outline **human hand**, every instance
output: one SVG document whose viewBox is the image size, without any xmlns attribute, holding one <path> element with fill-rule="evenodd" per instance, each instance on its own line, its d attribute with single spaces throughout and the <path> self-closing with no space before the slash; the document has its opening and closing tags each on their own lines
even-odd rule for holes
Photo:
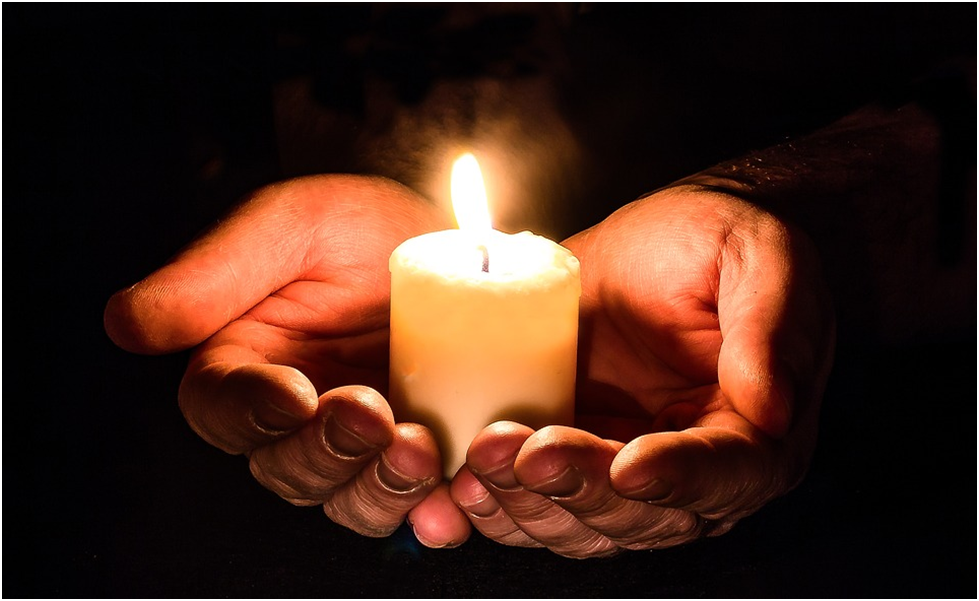
<svg viewBox="0 0 979 601">
<path fill-rule="evenodd" d="M 624 550 L 665 547 L 728 531 L 738 521 L 794 487 L 805 474 L 815 443 L 819 406 L 832 361 L 835 319 L 814 251 L 805 237 L 767 213 L 731 195 L 693 186 L 679 186 L 631 203 L 596 226 L 564 242 L 582 262 L 582 286 L 576 428 L 549 427 L 536 431 L 507 421 L 489 426 L 471 443 L 465 465 L 451 483 L 452 498 L 468 512 L 475 527 L 493 540 L 516 546 L 543 546 L 570 557 L 604 556 Z"/>
<path fill-rule="evenodd" d="M 196 347 L 179 391 L 179 405 L 190 426 L 207 442 L 230 453 L 247 455 L 253 476 L 272 491 L 296 505 L 321 505 L 332 520 L 368 536 L 390 535 L 411 511 L 419 540 L 434 547 L 461 543 L 469 536 L 470 524 L 449 499 L 447 486 L 441 482 L 441 459 L 432 433 L 417 424 L 396 424 L 384 396 L 387 388 L 387 337 L 390 281 L 387 264 L 393 248 L 409 237 L 447 227 L 441 212 L 401 186 L 386 180 L 346 176 L 321 176 L 295 180 L 262 189 L 217 226 L 147 278 L 110 298 L 105 311 L 105 329 L 120 348 L 152 355 Z"/>
</svg>

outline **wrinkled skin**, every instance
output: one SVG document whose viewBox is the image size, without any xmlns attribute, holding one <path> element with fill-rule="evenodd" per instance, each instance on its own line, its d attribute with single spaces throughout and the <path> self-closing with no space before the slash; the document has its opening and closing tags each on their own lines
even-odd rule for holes
<svg viewBox="0 0 979 601">
<path fill-rule="evenodd" d="M 665 547 L 723 531 L 794 486 L 805 473 L 815 440 L 819 403 L 831 363 L 834 318 L 807 240 L 768 214 L 736 198 L 692 186 L 663 191 L 624 207 L 602 223 L 564 242 L 581 259 L 583 283 L 577 428 L 549 427 L 536 432 L 506 421 L 488 426 L 471 445 L 467 463 L 449 484 L 442 480 L 437 442 L 423 425 L 396 422 L 383 396 L 387 387 L 388 257 L 395 246 L 409 237 L 451 226 L 445 216 L 404 188 L 384 179 L 319 175 L 265 188 L 167 265 L 108 301 L 105 329 L 118 345 L 133 352 L 156 354 L 196 347 L 180 389 L 179 404 L 190 426 L 208 442 L 228 452 L 247 455 L 254 478 L 283 498 L 298 505 L 322 505 L 329 518 L 367 536 L 387 536 L 407 518 L 421 542 L 432 547 L 453 547 L 468 539 L 472 527 L 506 545 L 543 546 L 570 557 L 603 556 L 625 549 Z"/>
</svg>

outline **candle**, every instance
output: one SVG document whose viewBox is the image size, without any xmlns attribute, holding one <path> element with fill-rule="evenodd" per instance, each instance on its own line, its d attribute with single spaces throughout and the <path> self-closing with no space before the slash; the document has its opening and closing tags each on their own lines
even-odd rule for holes
<svg viewBox="0 0 979 601">
<path fill-rule="evenodd" d="M 513 420 L 537 429 L 550 424 L 573 425 L 580 283 L 579 263 L 570 251 L 546 238 L 525 231 L 511 235 L 492 229 L 479 167 L 473 155 L 463 155 L 452 169 L 452 197 L 459 228 L 426 234 L 404 242 L 391 254 L 390 385 L 389 399 L 398 421 L 413 421 L 430 427 L 439 443 L 446 478 L 451 478 L 464 463 L 469 444 L 479 431 L 494 421 Z"/>
</svg>

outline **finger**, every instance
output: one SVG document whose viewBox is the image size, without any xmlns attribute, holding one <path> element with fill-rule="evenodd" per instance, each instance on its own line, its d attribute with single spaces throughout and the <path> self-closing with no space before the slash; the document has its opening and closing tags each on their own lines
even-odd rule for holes
<svg viewBox="0 0 979 601">
<path fill-rule="evenodd" d="M 262 189 L 214 228 L 182 251 L 173 261 L 134 285 L 111 296 L 104 313 L 105 330 L 117 345 L 133 352 L 157 354 L 193 347 L 272 293 L 318 266 L 321 258 L 327 255 L 338 273 L 368 255 L 378 268 L 378 285 L 383 289 L 386 259 L 397 244 L 412 235 L 433 229 L 440 223 L 436 212 L 405 187 L 383 179 L 347 176 L 318 176 L 294 180 Z M 353 255 L 347 250 L 363 243 L 363 229 L 373 227 L 370 241 L 361 254 Z"/>
<path fill-rule="evenodd" d="M 567 511 L 546 497 L 527 490 L 518 481 L 514 472 L 514 462 L 523 445 L 533 433 L 533 429 L 511 422 L 498 422 L 484 429 L 472 442 L 467 455 L 467 466 L 509 517 L 524 533 L 558 554 L 573 557 L 602 556 L 616 552 L 616 544 L 583 524 Z"/>
<path fill-rule="evenodd" d="M 126 350 L 155 354 L 190 347 L 200 342 L 288 281 L 294 279 L 302 265 L 311 229 L 308 214 L 297 206 L 290 209 L 283 200 L 283 187 L 273 187 L 261 191 L 236 209 L 211 231 L 184 249 L 174 260 L 131 287 L 110 297 L 105 314 L 105 328 L 114 342 Z"/>
<path fill-rule="evenodd" d="M 316 417 L 291 435 L 254 450 L 249 457 L 252 474 L 264 486 L 292 503 L 300 505 L 320 504 L 342 485 L 353 478 L 383 450 L 390 445 L 395 435 L 394 419 L 387 402 L 374 390 L 360 386 L 349 386 L 336 389 L 322 395 Z"/>
<path fill-rule="evenodd" d="M 521 547 L 542 547 L 541 543 L 535 540 L 522 531 L 519 527 L 501 507 L 497 501 L 469 469 L 465 464 L 457 473 L 451 482 L 450 493 L 453 501 L 466 512 L 471 524 L 486 537 L 505 545 Z"/>
<path fill-rule="evenodd" d="M 333 521 L 366 536 L 379 537 L 390 535 L 404 520 L 408 512 L 428 496 L 440 482 L 442 467 L 437 444 L 429 429 L 414 423 L 403 423 L 396 426 L 392 443 L 352 479 L 331 493 L 324 504 L 324 511 Z"/>
<path fill-rule="evenodd" d="M 424 545 L 431 548 L 451 548 L 459 546 L 470 537 L 472 526 L 466 516 L 452 500 L 448 483 L 443 482 L 408 513 L 407 519 L 417 539 Z"/>
<path fill-rule="evenodd" d="M 234 360 L 225 354 L 224 359 L 201 367 L 199 360 L 192 363 L 181 383 L 178 395 L 180 409 L 191 428 L 207 442 L 229 453 L 243 453 L 282 437 L 302 426 L 316 415 L 319 404 L 315 388 L 302 373 L 290 367 L 257 362 L 262 357 L 252 356 L 246 349 L 234 349 Z"/>
<path fill-rule="evenodd" d="M 552 426 L 538 431 L 527 440 L 517 457 L 514 470 L 517 478 L 527 490 L 546 496 L 572 514 L 582 523 L 625 549 L 646 549 L 676 545 L 695 539 L 699 534 L 702 522 L 695 514 L 677 509 L 664 508 L 620 496 L 612 488 L 610 482 L 610 468 L 620 446 L 603 440 L 587 432 L 568 427 Z M 586 547 L 581 553 L 588 554 Z"/>
<path fill-rule="evenodd" d="M 804 237 L 767 214 L 755 211 L 758 215 L 742 221 L 751 224 L 751 232 L 743 232 L 744 226 L 736 226 L 727 238 L 722 260 L 720 286 L 718 294 L 718 314 L 723 340 L 718 359 L 718 378 L 721 389 L 739 412 L 770 436 L 781 437 L 788 431 L 799 401 L 797 388 L 801 384 L 815 381 L 819 365 L 831 348 L 832 320 L 828 295 L 821 283 L 814 253 Z"/>
<path fill-rule="evenodd" d="M 733 411 L 715 413 L 704 425 L 679 432 L 665 432 L 646 435 L 630 442 L 617 455 L 610 466 L 611 486 L 624 497 L 694 512 L 711 519 L 727 518 L 736 520 L 755 511 L 769 501 L 790 489 L 798 480 L 802 471 L 787 469 L 779 458 L 786 454 L 779 451 L 773 443 Z"/>
</svg>

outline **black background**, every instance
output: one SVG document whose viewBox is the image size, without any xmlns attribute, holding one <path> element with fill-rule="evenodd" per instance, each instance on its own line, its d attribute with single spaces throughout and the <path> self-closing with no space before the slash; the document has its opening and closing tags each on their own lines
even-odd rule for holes
<svg viewBox="0 0 979 601">
<path fill-rule="evenodd" d="M 503 548 L 477 536 L 456 550 L 425 550 L 404 528 L 388 539 L 364 539 L 330 523 L 317 508 L 293 508 L 252 481 L 245 460 L 210 448 L 185 426 L 174 399 L 187 356 L 139 357 L 115 348 L 102 331 L 102 311 L 109 296 L 156 267 L 255 186 L 310 171 L 377 171 L 413 183 L 412 167 L 385 165 L 356 145 L 358 123 L 367 119 L 364 81 L 385 80 L 397 104 L 411 107 L 443 78 L 548 76 L 545 60 L 513 60 L 511 51 L 533 42 L 539 16 L 493 17 L 460 34 L 438 34 L 444 7 L 346 5 L 258 6 L 6 5 L 4 29 L 5 316 L 7 320 L 4 493 L 4 597 L 717 597 L 974 597 L 974 327 L 926 342 L 891 344 L 864 337 L 858 324 L 842 324 L 837 363 L 825 398 L 820 444 L 804 484 L 721 537 L 663 551 L 631 553 L 605 560 L 573 561 L 543 551 Z M 767 5 L 563 6 L 558 26 L 572 76 L 562 81 L 561 113 L 592 158 L 591 168 L 567 200 L 572 214 L 554 222 L 554 235 L 570 234 L 640 194 L 717 161 L 810 130 L 910 79 L 949 55 L 975 56 L 975 5 Z M 310 142 L 276 134 L 274 88 L 298 75 L 311 77 L 316 102 L 344 118 L 329 142 L 297 164 Z M 351 52 L 350 39 L 370 40 L 370 52 Z"/>
</svg>

